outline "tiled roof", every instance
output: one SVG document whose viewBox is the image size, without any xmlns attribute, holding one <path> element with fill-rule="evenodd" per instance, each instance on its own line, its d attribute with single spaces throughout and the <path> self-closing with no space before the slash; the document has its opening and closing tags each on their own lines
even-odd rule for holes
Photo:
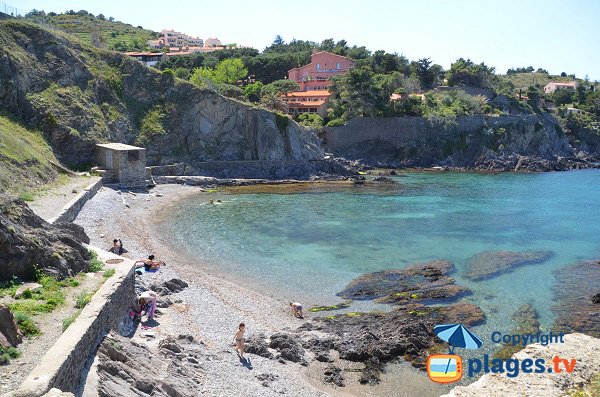
<svg viewBox="0 0 600 397">
<path fill-rule="evenodd" d="M 299 91 L 291 92 L 286 94 L 286 97 L 293 97 L 297 98 L 302 97 L 328 97 L 332 94 L 327 90 L 310 90 L 308 91 Z"/>
</svg>

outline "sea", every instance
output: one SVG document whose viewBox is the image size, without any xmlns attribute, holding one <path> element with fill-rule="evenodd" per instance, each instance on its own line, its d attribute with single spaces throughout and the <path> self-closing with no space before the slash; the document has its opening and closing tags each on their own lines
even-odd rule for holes
<svg viewBox="0 0 600 397">
<path fill-rule="evenodd" d="M 407 172 L 391 177 L 395 183 L 378 183 L 363 185 L 315 183 L 311 184 L 244 187 L 210 191 L 193 196 L 173 206 L 161 225 L 176 249 L 193 258 L 208 270 L 283 300 L 303 302 L 304 306 L 334 304 L 343 301 L 336 294 L 355 278 L 365 273 L 388 269 L 401 269 L 411 264 L 446 258 L 454 263 L 456 283 L 468 287 L 473 293 L 462 299 L 479 305 L 486 315 L 486 322 L 472 330 L 489 346 L 492 331 L 507 333 L 515 327 L 511 316 L 519 306 L 529 302 L 537 310 L 542 331 L 548 331 L 553 325 L 556 282 L 555 273 L 575 262 L 600 257 L 600 169 L 567 172 L 482 174 L 450 172 Z M 464 277 L 467 263 L 472 256 L 490 250 L 524 251 L 547 250 L 554 254 L 544 263 L 528 265 L 486 280 L 474 281 Z M 349 310 L 388 310 L 393 308 L 386 304 L 354 301 Z"/>
</svg>

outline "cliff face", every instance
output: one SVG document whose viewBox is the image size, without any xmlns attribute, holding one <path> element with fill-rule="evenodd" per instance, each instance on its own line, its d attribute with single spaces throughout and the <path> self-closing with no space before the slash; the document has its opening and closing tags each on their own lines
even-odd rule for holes
<svg viewBox="0 0 600 397">
<path fill-rule="evenodd" d="M 555 163 L 559 157 L 575 157 L 578 151 L 572 147 L 556 121 L 551 115 L 510 115 L 496 117 L 484 116 L 465 117 L 457 119 L 456 123 L 444 126 L 432 124 L 428 120 L 418 117 L 390 118 L 365 118 L 353 119 L 346 126 L 326 128 L 325 139 L 327 148 L 337 155 L 353 159 L 361 159 L 369 163 L 390 166 L 428 166 L 437 165 L 461 167 L 477 167 L 501 158 L 511 168 L 515 168 L 520 156 L 529 156 Z"/>
<path fill-rule="evenodd" d="M 42 130 L 60 159 L 69 165 L 89 165 L 93 160 L 94 143 L 98 142 L 115 141 L 144 146 L 148 149 L 148 162 L 152 165 L 166 164 L 176 161 L 189 163 L 218 160 L 313 160 L 324 158 L 317 138 L 286 117 L 225 98 L 209 90 L 198 88 L 169 74 L 163 74 L 121 54 L 94 49 L 61 32 L 50 32 L 35 25 L 14 21 L 1 21 L 0 26 L 0 107 Z"/>
</svg>

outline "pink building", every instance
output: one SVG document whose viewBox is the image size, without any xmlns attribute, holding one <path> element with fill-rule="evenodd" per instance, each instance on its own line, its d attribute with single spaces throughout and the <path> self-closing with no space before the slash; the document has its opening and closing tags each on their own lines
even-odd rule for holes
<svg viewBox="0 0 600 397">
<path fill-rule="evenodd" d="M 330 84 L 330 78 L 347 72 L 350 68 L 354 66 L 354 62 L 348 58 L 338 55 L 323 51 L 311 54 L 311 62 L 307 65 L 289 70 L 288 75 L 289 80 L 296 81 L 300 86 L 300 91 L 317 90 L 327 90 Z"/>
</svg>

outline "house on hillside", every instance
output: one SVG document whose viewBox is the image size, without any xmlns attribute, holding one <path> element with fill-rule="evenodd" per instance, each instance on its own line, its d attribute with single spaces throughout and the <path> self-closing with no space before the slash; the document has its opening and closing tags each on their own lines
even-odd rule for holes
<svg viewBox="0 0 600 397">
<path fill-rule="evenodd" d="M 288 71 L 288 79 L 295 81 L 300 85 L 300 91 L 317 90 L 326 90 L 330 85 L 330 81 L 331 77 L 339 76 L 347 72 L 355 63 L 350 58 L 323 51 L 321 52 L 314 52 L 311 56 L 311 62 L 304 66 L 292 69 Z"/>
<path fill-rule="evenodd" d="M 331 93 L 327 90 L 312 90 L 308 91 L 298 91 L 285 94 L 284 100 L 288 105 L 289 113 L 294 115 L 304 113 L 315 113 L 322 117 L 327 116 L 327 106 Z"/>
<path fill-rule="evenodd" d="M 329 99 L 332 94 L 328 90 L 331 84 L 330 78 L 347 73 L 356 64 L 352 60 L 346 57 L 323 51 L 321 52 L 313 52 L 310 63 L 301 67 L 295 68 L 288 71 L 288 79 L 297 82 L 300 88 L 299 91 L 286 94 L 282 98 L 287 103 L 291 114 L 312 113 L 318 114 L 322 117 L 325 117 L 327 113 L 327 106 Z"/>
<path fill-rule="evenodd" d="M 138 60 L 144 63 L 148 66 L 152 66 L 156 65 L 159 61 L 165 57 L 164 53 L 146 52 L 126 52 L 125 54 Z"/>
<path fill-rule="evenodd" d="M 562 90 L 562 89 L 566 90 L 575 91 L 577 87 L 577 82 L 575 81 L 571 81 L 573 82 L 551 82 L 544 86 L 544 92 L 547 94 L 551 94 L 558 90 Z"/>
</svg>

